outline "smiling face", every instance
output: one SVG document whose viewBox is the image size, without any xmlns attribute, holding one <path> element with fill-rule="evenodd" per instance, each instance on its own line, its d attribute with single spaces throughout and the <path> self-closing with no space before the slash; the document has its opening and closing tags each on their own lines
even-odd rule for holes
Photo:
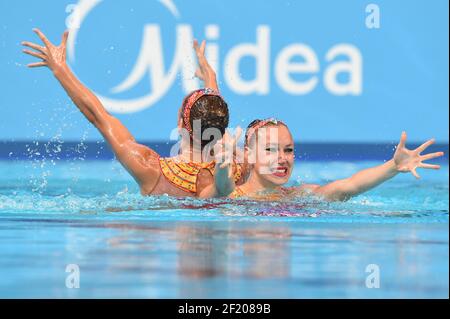
<svg viewBox="0 0 450 319">
<path fill-rule="evenodd" d="M 256 132 L 257 138 L 253 138 L 249 145 L 248 152 L 248 159 L 253 166 L 252 172 L 265 187 L 271 188 L 285 184 L 291 176 L 294 162 L 294 144 L 292 136 L 288 128 L 284 124 L 272 125 L 273 124 L 260 128 Z"/>
</svg>

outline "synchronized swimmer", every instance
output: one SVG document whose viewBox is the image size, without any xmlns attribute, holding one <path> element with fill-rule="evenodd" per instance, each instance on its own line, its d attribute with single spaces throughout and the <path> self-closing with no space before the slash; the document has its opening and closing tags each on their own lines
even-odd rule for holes
<svg viewBox="0 0 450 319">
<path fill-rule="evenodd" d="M 231 198 L 244 197 L 255 199 L 277 199 L 309 195 L 315 195 L 331 201 L 343 201 L 369 190 L 402 172 L 410 172 L 418 179 L 417 168 L 434 169 L 440 169 L 439 165 L 428 164 L 423 161 L 442 156 L 444 152 L 439 152 L 422 155 L 421 154 L 427 147 L 434 143 L 433 139 L 426 142 L 414 150 L 408 150 L 405 145 L 407 136 L 406 131 L 402 133 L 400 141 L 396 148 L 393 158 L 381 165 L 363 170 L 348 178 L 337 180 L 326 185 L 306 184 L 296 187 L 283 187 L 288 181 L 294 168 L 294 142 L 290 130 L 284 122 L 271 118 L 263 120 L 255 120 L 248 126 L 245 136 L 245 158 L 253 158 L 252 164 L 249 160 L 249 177 L 243 185 L 237 186 L 230 177 L 232 168 L 228 159 L 231 155 L 226 153 L 231 149 L 224 144 L 235 143 L 236 137 L 232 137 L 227 132 L 224 138 L 225 142 L 221 140 L 217 145 L 217 161 L 222 163 L 218 166 L 216 174 L 216 185 L 218 192 Z"/>
<path fill-rule="evenodd" d="M 119 161 L 134 178 L 139 185 L 142 195 L 151 195 L 166 194 L 174 196 L 187 196 L 203 198 L 216 197 L 213 172 L 215 165 L 213 161 L 202 161 L 202 154 L 208 143 L 196 137 L 209 129 L 216 129 L 223 135 L 228 124 L 229 118 L 228 106 L 217 90 L 215 73 L 204 58 L 205 42 L 199 47 L 197 41 L 193 44 L 198 57 L 199 65 L 196 75 L 204 81 L 207 88 L 194 91 L 186 96 L 179 111 L 178 122 L 178 129 L 190 132 L 187 134 L 181 134 L 180 153 L 173 157 L 164 158 L 147 146 L 138 143 L 125 126 L 116 118 L 108 113 L 98 98 L 76 78 L 66 62 L 66 45 L 68 37 L 68 30 L 64 33 L 61 44 L 57 46 L 53 45 L 39 29 L 32 30 L 38 35 L 44 44 L 43 46 L 28 42 L 21 43 L 37 51 L 25 50 L 23 52 L 43 60 L 27 66 L 32 67 L 48 67 L 65 90 L 75 104 L 84 115 L 99 131 L 110 146 Z M 243 165 L 236 165 L 235 181 L 238 185 L 243 182 Z M 193 126 L 196 121 L 201 121 L 201 129 L 200 134 L 193 134 Z M 193 161 L 199 157 L 200 161 Z"/>
<path fill-rule="evenodd" d="M 204 56 L 205 42 L 200 45 L 194 40 L 194 46 L 199 66 L 195 75 L 204 81 L 205 88 L 193 91 L 184 98 L 178 113 L 177 125 L 181 135 L 180 150 L 176 156 L 164 158 L 150 148 L 137 142 L 125 126 L 116 118 L 108 113 L 98 98 L 76 78 L 66 62 L 66 45 L 69 31 L 64 32 L 62 42 L 58 47 L 51 43 L 39 29 L 33 29 L 45 46 L 23 41 L 23 45 L 35 50 L 22 50 L 27 54 L 40 58 L 41 62 L 31 63 L 28 67 L 48 67 L 81 112 L 99 131 L 111 147 L 118 160 L 137 182 L 143 195 L 166 194 L 179 197 L 185 196 L 202 198 L 221 197 L 243 197 L 266 200 L 312 195 L 333 201 L 343 201 L 369 190 L 400 173 L 410 172 L 418 179 L 417 168 L 432 169 L 440 169 L 439 165 L 423 163 L 423 161 L 443 156 L 443 151 L 422 155 L 426 148 L 435 142 L 431 139 L 412 151 L 406 148 L 406 132 L 402 133 L 401 138 L 392 159 L 381 165 L 363 170 L 346 179 L 338 180 L 325 185 L 307 184 L 297 187 L 284 187 L 291 175 L 294 165 L 294 141 L 287 125 L 282 121 L 274 119 L 254 120 L 246 130 L 244 151 L 239 150 L 236 144 L 240 134 L 240 129 L 234 137 L 226 131 L 229 120 L 228 105 L 220 94 L 217 86 L 215 73 Z M 220 138 L 216 138 L 215 132 L 220 133 Z M 196 123 L 200 123 L 197 130 Z"/>
</svg>

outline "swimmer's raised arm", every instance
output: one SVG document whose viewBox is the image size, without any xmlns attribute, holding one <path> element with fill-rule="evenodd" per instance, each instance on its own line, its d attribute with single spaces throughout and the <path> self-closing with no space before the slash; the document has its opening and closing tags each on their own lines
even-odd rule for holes
<svg viewBox="0 0 450 319">
<path fill-rule="evenodd" d="M 107 113 L 96 96 L 80 83 L 73 74 L 66 63 L 66 45 L 68 37 L 68 31 L 64 32 L 61 44 L 58 47 L 52 44 L 39 29 L 32 29 L 37 34 L 44 44 L 44 46 L 42 46 L 25 41 L 21 44 L 34 49 L 39 52 L 24 49 L 23 52 L 43 60 L 42 61 L 28 64 L 28 67 L 32 68 L 45 66 L 49 68 L 60 82 L 73 101 L 84 115 L 91 123 L 95 123 L 103 116 Z"/>
<path fill-rule="evenodd" d="M 66 63 L 66 46 L 68 35 L 68 30 L 64 33 L 62 43 L 58 46 L 53 45 L 39 29 L 32 30 L 39 36 L 45 46 L 38 45 L 30 42 L 22 42 L 22 45 L 35 49 L 37 51 L 23 50 L 23 52 L 38 58 L 42 59 L 42 61 L 27 65 L 30 67 L 41 67 L 45 66 L 49 68 L 75 104 L 84 115 L 100 132 L 111 147 L 121 164 L 126 168 L 139 184 L 143 192 L 152 189 L 159 177 L 159 170 L 157 167 L 157 162 L 158 154 L 146 146 L 136 143 L 135 139 L 124 125 L 116 118 L 109 114 L 100 101 L 94 94 L 77 79 Z"/>
<path fill-rule="evenodd" d="M 219 185 L 219 189 L 216 188 L 216 185 L 212 185 L 204 190 L 199 196 L 209 198 L 209 197 L 226 196 L 233 191 L 235 185 L 233 177 L 230 175 L 236 166 L 230 166 L 230 172 L 226 165 L 216 166 L 215 180 Z M 193 45 L 197 57 L 198 67 L 196 70 L 195 75 L 204 82 L 204 86 L 219 91 L 215 72 L 208 62 L 205 56 L 205 52 L 206 42 L 203 40 L 200 46 L 195 38 Z M 234 159 L 240 163 L 244 159 L 243 152 L 240 148 L 234 145 Z M 246 163 L 242 163 L 241 168 L 243 177 L 247 175 L 247 167 Z M 243 131 L 238 127 L 236 132 L 240 131 L 239 136 Z M 229 135 L 227 138 L 231 138 Z"/>
<path fill-rule="evenodd" d="M 234 165 L 235 151 L 237 142 L 242 133 L 242 129 L 238 126 L 234 136 L 227 131 L 225 133 L 222 139 L 217 142 L 214 147 L 214 152 L 216 164 L 214 173 L 215 185 L 214 184 L 215 192 L 213 196 L 218 197 L 225 197 L 232 193 L 235 188 L 234 169 L 237 165 Z"/>
<path fill-rule="evenodd" d="M 422 155 L 421 154 L 427 147 L 434 143 L 434 139 L 429 140 L 414 150 L 408 150 L 405 146 L 407 134 L 403 132 L 399 143 L 392 159 L 381 165 L 371 168 L 363 170 L 346 179 L 338 180 L 323 186 L 315 185 L 306 185 L 302 187 L 306 190 L 309 190 L 316 194 L 324 197 L 329 200 L 343 201 L 369 190 L 384 182 L 400 173 L 411 172 L 416 178 L 420 178 L 416 171 L 416 168 L 435 169 L 440 169 L 439 165 L 423 163 L 423 161 L 443 156 L 444 152 L 438 152 Z"/>
<path fill-rule="evenodd" d="M 199 66 L 196 71 L 195 75 L 200 79 L 204 81 L 204 86 L 208 88 L 212 88 L 219 92 L 219 90 L 216 78 L 216 74 L 213 68 L 209 64 L 204 54 L 206 45 L 205 41 L 202 41 L 201 46 L 198 45 L 198 41 L 194 40 L 193 46 L 196 53 L 197 58 Z M 247 176 L 248 172 L 248 165 L 245 161 L 245 157 L 243 155 L 243 150 L 236 146 L 234 150 L 234 154 L 235 162 L 240 162 L 242 172 L 242 176 Z"/>
<path fill-rule="evenodd" d="M 212 67 L 209 64 L 204 54 L 205 52 L 206 42 L 202 41 L 200 47 L 196 38 L 193 43 L 193 47 L 195 51 L 197 58 L 198 63 L 198 67 L 196 70 L 195 75 L 204 82 L 204 86 L 207 88 L 211 88 L 219 92 L 219 90 L 216 79 L 216 74 Z"/>
</svg>

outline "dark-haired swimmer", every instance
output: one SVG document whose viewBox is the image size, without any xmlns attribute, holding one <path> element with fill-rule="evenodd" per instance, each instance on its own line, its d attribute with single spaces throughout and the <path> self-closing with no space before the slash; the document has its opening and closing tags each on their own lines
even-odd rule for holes
<svg viewBox="0 0 450 319">
<path fill-rule="evenodd" d="M 348 178 L 335 181 L 325 185 L 307 184 L 296 187 L 284 187 L 291 175 L 294 165 L 294 142 L 291 134 L 287 126 L 284 122 L 274 119 L 255 120 L 248 126 L 245 137 L 245 152 L 249 164 L 250 176 L 243 185 L 235 187 L 230 174 L 231 168 L 230 161 L 226 159 L 227 155 L 217 150 L 216 186 L 219 194 L 233 198 L 242 197 L 265 200 L 279 200 L 297 196 L 316 195 L 330 201 L 344 201 L 369 190 L 384 182 L 400 173 L 410 172 L 418 179 L 417 168 L 432 169 L 440 169 L 439 165 L 428 164 L 423 161 L 443 156 L 444 152 L 438 152 L 422 155 L 420 154 L 429 146 L 435 142 L 432 138 L 414 150 L 408 150 L 405 146 L 407 136 L 405 132 L 402 133 L 401 138 L 392 159 L 381 165 L 363 170 Z M 219 141 L 215 147 L 221 149 L 223 142 Z M 229 135 L 223 138 L 234 140 Z"/>
<path fill-rule="evenodd" d="M 134 178 L 139 185 L 142 195 L 159 194 L 168 194 L 173 196 L 210 197 L 215 196 L 215 189 L 213 172 L 214 168 L 214 162 L 204 161 L 204 148 L 208 145 L 201 138 L 208 129 L 223 133 L 228 125 L 229 115 L 227 104 L 217 90 L 215 74 L 204 56 L 205 42 L 199 47 L 197 41 L 194 42 L 194 48 L 198 58 L 199 66 L 196 75 L 204 81 L 206 88 L 191 92 L 183 101 L 179 114 L 178 125 L 179 129 L 187 130 L 188 134 L 183 134 L 179 153 L 176 157 L 164 158 L 160 157 L 158 153 L 146 146 L 138 143 L 124 125 L 107 111 L 97 97 L 77 79 L 66 63 L 66 45 L 68 37 L 68 30 L 64 33 L 61 44 L 57 46 L 51 43 L 39 29 L 33 29 L 42 41 L 44 46 L 28 42 L 22 42 L 23 45 L 35 50 L 22 50 L 27 54 L 39 58 L 40 62 L 28 64 L 29 67 L 48 67 L 81 112 L 99 131 L 111 147 L 118 160 Z M 238 185 L 241 179 L 240 166 L 235 165 L 235 180 Z M 200 121 L 199 138 L 195 133 L 196 121 Z M 215 140 L 206 140 L 211 144 Z"/>
</svg>

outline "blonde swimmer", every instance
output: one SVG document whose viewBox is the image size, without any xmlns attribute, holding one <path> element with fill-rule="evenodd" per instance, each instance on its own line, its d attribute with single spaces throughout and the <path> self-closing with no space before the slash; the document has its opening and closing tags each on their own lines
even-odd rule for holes
<svg viewBox="0 0 450 319">
<path fill-rule="evenodd" d="M 443 156 L 444 152 L 438 152 L 421 155 L 434 142 L 434 138 L 427 141 L 414 150 L 406 149 L 407 134 L 403 132 L 392 159 L 378 166 L 362 170 L 348 178 L 337 180 L 324 185 L 312 184 L 306 184 L 294 187 L 283 186 L 288 182 L 294 167 L 294 141 L 288 126 L 281 121 L 272 118 L 263 120 L 255 120 L 247 128 L 245 139 L 245 158 L 248 163 L 250 174 L 245 183 L 239 186 L 234 185 L 231 173 L 230 148 L 225 146 L 235 142 L 236 138 L 226 133 L 223 139 L 216 144 L 216 162 L 215 181 L 218 194 L 233 198 L 244 197 L 265 200 L 279 199 L 294 196 L 316 195 L 330 201 L 344 201 L 369 190 L 394 177 L 400 173 L 412 173 L 416 178 L 420 177 L 417 172 L 417 168 L 432 169 L 440 169 L 439 165 L 424 163 L 424 161 Z"/>
</svg>

